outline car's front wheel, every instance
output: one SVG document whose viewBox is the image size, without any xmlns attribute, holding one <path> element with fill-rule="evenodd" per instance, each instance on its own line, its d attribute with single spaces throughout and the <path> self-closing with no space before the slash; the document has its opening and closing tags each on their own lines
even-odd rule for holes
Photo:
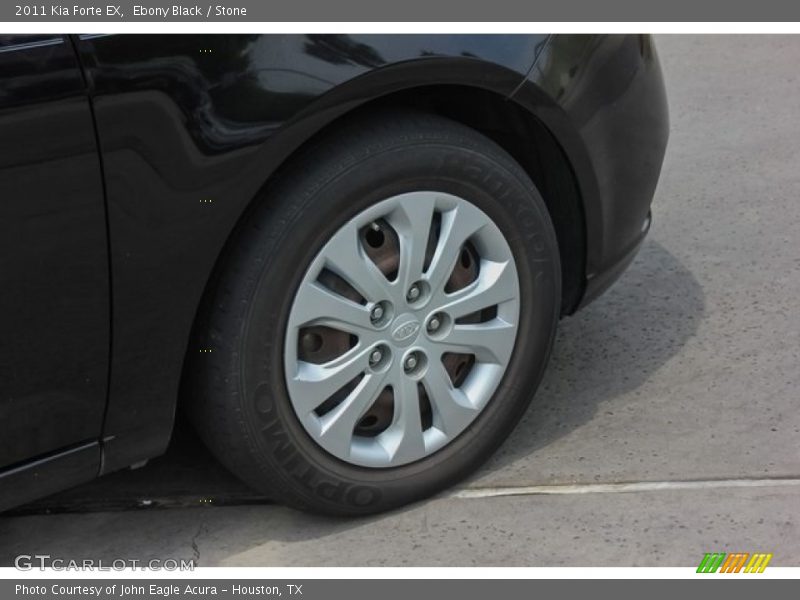
<svg viewBox="0 0 800 600">
<path fill-rule="evenodd" d="M 560 273 L 556 240 L 544 202 L 530 179 L 514 160 L 493 142 L 465 126 L 436 116 L 398 111 L 376 113 L 335 129 L 304 152 L 267 187 L 229 244 L 198 320 L 198 343 L 213 350 L 200 355 L 191 373 L 190 411 L 201 436 L 224 464 L 251 485 L 291 505 L 333 514 L 360 514 L 384 510 L 431 494 L 467 475 L 505 439 L 532 398 L 548 358 L 559 310 Z"/>
</svg>

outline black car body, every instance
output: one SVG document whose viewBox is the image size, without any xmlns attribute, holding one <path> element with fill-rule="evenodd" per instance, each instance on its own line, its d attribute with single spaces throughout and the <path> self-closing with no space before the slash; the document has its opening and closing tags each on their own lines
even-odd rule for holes
<svg viewBox="0 0 800 600">
<path fill-rule="evenodd" d="M 668 137 L 666 95 L 655 49 L 649 36 L 537 35 L 252 35 L 86 36 L 18 35 L 0 38 L 0 510 L 157 456 L 164 451 L 170 439 L 185 358 L 197 309 L 224 245 L 256 195 L 293 155 L 344 116 L 376 106 L 407 106 L 439 114 L 474 128 L 500 144 L 523 166 L 544 196 L 558 237 L 563 285 L 561 314 L 569 315 L 607 288 L 631 260 L 650 225 L 650 208 Z"/>
</svg>

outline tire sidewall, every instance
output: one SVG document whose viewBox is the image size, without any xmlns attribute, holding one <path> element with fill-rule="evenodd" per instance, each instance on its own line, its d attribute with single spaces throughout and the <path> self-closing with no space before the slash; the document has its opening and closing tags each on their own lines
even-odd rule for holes
<svg viewBox="0 0 800 600">
<path fill-rule="evenodd" d="M 263 259 L 258 275 L 251 280 L 248 311 L 240 337 L 239 406 L 259 468 L 279 472 L 297 501 L 338 513 L 360 513 L 384 510 L 436 492 L 465 476 L 497 448 L 521 417 L 539 383 L 550 352 L 560 304 L 560 270 L 556 240 L 544 202 L 526 174 L 500 150 L 488 154 L 483 148 L 440 142 L 415 142 L 356 157 L 312 179 L 284 214 L 263 225 L 272 230 L 269 246 L 255 250 Z M 351 465 L 325 452 L 307 433 L 294 412 L 286 388 L 283 357 L 287 322 L 293 299 L 308 265 L 337 229 L 366 208 L 391 196 L 414 191 L 436 191 L 455 195 L 476 205 L 498 225 L 512 250 L 520 280 L 520 317 L 514 352 L 498 388 L 479 416 L 456 439 L 430 456 L 406 465 L 377 469 Z"/>
</svg>

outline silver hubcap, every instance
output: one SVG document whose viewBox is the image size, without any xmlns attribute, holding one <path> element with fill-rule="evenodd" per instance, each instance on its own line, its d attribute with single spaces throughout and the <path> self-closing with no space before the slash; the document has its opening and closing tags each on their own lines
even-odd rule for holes
<svg viewBox="0 0 800 600">
<path fill-rule="evenodd" d="M 416 461 L 447 445 L 475 420 L 494 394 L 513 352 L 519 320 L 519 280 L 512 253 L 500 230 L 483 211 L 461 198 L 438 192 L 413 192 L 389 198 L 360 213 L 338 230 L 312 261 L 299 287 L 290 312 L 284 350 L 285 377 L 290 401 L 303 427 L 322 448 L 345 462 L 371 467 L 391 467 Z"/>
</svg>

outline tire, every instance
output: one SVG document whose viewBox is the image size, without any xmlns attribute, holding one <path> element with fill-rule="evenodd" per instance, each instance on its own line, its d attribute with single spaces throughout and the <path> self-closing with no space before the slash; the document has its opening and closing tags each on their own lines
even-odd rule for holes
<svg viewBox="0 0 800 600">
<path fill-rule="evenodd" d="M 218 459 L 247 484 L 294 508 L 332 515 L 362 515 L 386 510 L 429 496 L 461 480 L 491 455 L 520 420 L 539 383 L 550 354 L 560 307 L 560 267 L 556 238 L 545 204 L 530 178 L 504 150 L 483 135 L 456 122 L 428 114 L 397 110 L 372 113 L 339 125 L 293 159 L 262 192 L 228 244 L 208 288 L 196 324 L 194 345 L 213 350 L 196 356 L 188 372 L 188 412 L 199 434 Z M 517 271 L 518 312 L 510 354 L 493 393 L 468 425 L 439 448 L 415 460 L 379 466 L 349 461 L 323 448 L 298 415 L 286 370 L 295 347 L 288 343 L 290 317 L 309 266 L 347 222 L 386 199 L 422 190 L 465 201 L 488 217 L 505 240 Z M 423 325 L 392 325 L 403 334 Z M 398 369 L 399 354 L 390 354 L 392 374 Z M 377 441 L 362 436 L 357 439 L 375 449 Z M 440 365 L 433 360 L 427 366 L 431 378 Z M 440 414 L 429 399 L 429 420 Z M 427 383 L 416 389 L 424 397 Z M 393 414 L 405 409 L 393 403 Z M 421 341 L 425 330 L 415 333 Z"/>
</svg>

